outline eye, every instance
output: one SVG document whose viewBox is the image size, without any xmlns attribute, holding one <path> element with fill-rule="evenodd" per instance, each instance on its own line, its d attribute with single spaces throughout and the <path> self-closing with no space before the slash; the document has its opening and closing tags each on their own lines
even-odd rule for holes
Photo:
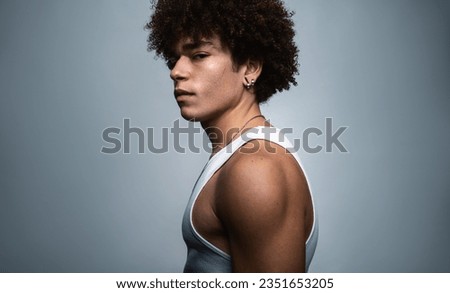
<svg viewBox="0 0 450 293">
<path fill-rule="evenodd" d="M 194 54 L 192 58 L 195 60 L 203 59 L 209 56 L 207 53 L 197 53 L 195 54 Z"/>
</svg>

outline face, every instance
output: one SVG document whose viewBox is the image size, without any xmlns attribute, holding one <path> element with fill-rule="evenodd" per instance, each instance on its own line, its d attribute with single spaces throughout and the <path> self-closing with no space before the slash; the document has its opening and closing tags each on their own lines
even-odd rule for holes
<svg viewBox="0 0 450 293">
<path fill-rule="evenodd" d="M 181 115 L 188 120 L 193 120 L 203 122 L 217 119 L 226 113 L 231 112 L 237 106 L 244 91 L 243 83 L 245 70 L 244 66 L 238 67 L 233 65 L 231 53 L 221 45 L 220 39 L 217 36 L 209 39 L 202 39 L 199 43 L 195 43 L 189 38 L 181 40 L 176 46 L 174 59 L 168 62 L 169 68 L 171 68 L 170 77 L 174 81 L 175 97 L 181 111 Z"/>
</svg>

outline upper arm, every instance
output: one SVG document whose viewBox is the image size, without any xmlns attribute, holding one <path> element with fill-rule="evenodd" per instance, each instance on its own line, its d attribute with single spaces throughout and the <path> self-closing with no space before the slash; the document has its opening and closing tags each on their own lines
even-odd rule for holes
<svg viewBox="0 0 450 293">
<path fill-rule="evenodd" d="M 250 155 L 239 155 L 234 160 L 231 166 L 221 175 L 217 199 L 217 208 L 218 214 L 225 228 L 229 242 L 233 268 L 234 272 L 301 272 L 305 270 L 305 247 L 304 202 L 296 190 L 301 190 L 298 185 L 298 178 L 289 173 L 290 169 L 285 167 L 286 161 L 274 154 L 258 153 Z"/>
</svg>

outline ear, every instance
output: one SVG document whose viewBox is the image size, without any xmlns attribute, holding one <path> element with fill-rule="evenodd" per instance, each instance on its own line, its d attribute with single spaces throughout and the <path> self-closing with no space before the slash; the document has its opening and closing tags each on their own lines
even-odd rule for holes
<svg viewBox="0 0 450 293">
<path fill-rule="evenodd" d="M 246 89 L 251 91 L 255 84 L 262 71 L 263 64 L 259 61 L 249 59 L 245 64 L 245 68 L 243 84 Z"/>
<path fill-rule="evenodd" d="M 245 78 L 249 81 L 254 80 L 252 81 L 256 82 L 262 71 L 263 65 L 264 64 L 260 61 L 254 60 L 248 60 L 246 63 Z"/>
</svg>

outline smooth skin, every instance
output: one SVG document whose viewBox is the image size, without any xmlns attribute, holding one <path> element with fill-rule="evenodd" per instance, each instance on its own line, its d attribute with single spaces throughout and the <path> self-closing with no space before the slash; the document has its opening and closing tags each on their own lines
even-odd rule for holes
<svg viewBox="0 0 450 293">
<path fill-rule="evenodd" d="M 305 272 L 305 243 L 313 225 L 313 213 L 311 199 L 306 179 L 301 169 L 293 157 L 283 148 L 271 142 L 262 140 L 254 140 L 246 144 L 229 159 L 211 178 L 200 193 L 193 208 L 193 223 L 196 230 L 206 239 L 214 245 L 231 256 L 233 272 Z M 230 51 L 223 47 L 218 36 L 197 43 L 188 38 L 180 40 L 174 49 L 175 55 L 170 65 L 171 71 L 170 75 L 174 83 L 176 99 L 182 115 L 185 119 L 200 122 L 208 135 L 214 147 L 211 156 L 229 143 L 237 134 L 236 130 L 240 129 L 251 118 L 261 113 L 253 90 L 245 89 L 246 80 L 257 80 L 264 64 L 250 60 L 241 66 L 233 65 Z M 263 118 L 259 117 L 250 121 L 239 133 L 256 126 L 267 125 Z"/>
</svg>

